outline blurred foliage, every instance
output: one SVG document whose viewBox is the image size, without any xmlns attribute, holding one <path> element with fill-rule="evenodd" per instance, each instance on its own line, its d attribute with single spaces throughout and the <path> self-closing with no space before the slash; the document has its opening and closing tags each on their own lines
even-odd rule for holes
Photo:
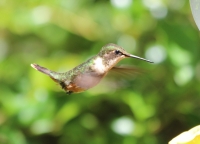
<svg viewBox="0 0 200 144">
<path fill-rule="evenodd" d="M 199 59 L 200 49 L 199 33 L 192 17 L 188 0 L 88 0 L 6 0 L 0 0 L 0 144 L 7 144 L 151 144 L 157 144 L 166 143 L 178 134 L 199 124 L 200 118 L 200 63 Z M 143 74 L 128 78 L 120 77 L 113 79 L 106 78 L 96 87 L 83 93 L 68 96 L 49 78 L 31 68 L 30 64 L 35 62 L 52 70 L 63 72 L 68 70 L 81 63 L 93 55 L 97 54 L 103 45 L 108 43 L 115 43 L 123 47 L 130 53 L 153 60 L 156 64 L 150 64 L 143 61 L 131 59 L 122 60 L 121 64 L 134 65 L 147 71 Z"/>
</svg>

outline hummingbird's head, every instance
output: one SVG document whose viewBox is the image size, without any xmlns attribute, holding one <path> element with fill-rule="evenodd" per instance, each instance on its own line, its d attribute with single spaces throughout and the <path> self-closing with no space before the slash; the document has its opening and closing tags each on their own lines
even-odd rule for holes
<svg viewBox="0 0 200 144">
<path fill-rule="evenodd" d="M 121 47 L 115 44 L 111 44 L 113 43 L 109 44 L 108 44 L 103 47 L 102 48 L 99 54 L 100 58 L 101 56 L 102 58 L 105 62 L 106 63 L 109 65 L 113 65 L 113 66 L 118 62 L 123 59 L 126 58 L 131 57 L 129 58 L 134 58 L 146 61 L 152 63 L 154 62 L 151 61 L 146 59 L 130 54 L 127 52 Z"/>
</svg>

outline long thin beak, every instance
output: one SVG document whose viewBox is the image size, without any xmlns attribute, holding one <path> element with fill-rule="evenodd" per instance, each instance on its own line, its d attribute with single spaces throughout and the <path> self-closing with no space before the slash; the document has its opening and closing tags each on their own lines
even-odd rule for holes
<svg viewBox="0 0 200 144">
<path fill-rule="evenodd" d="M 151 63 L 154 63 L 152 61 L 142 58 L 141 57 L 130 54 L 124 54 L 125 56 L 138 59 Z"/>
</svg>

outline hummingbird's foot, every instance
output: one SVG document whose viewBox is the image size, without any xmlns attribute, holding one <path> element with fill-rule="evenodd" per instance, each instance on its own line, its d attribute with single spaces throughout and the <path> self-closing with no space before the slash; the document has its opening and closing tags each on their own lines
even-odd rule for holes
<svg viewBox="0 0 200 144">
<path fill-rule="evenodd" d="M 74 91 L 66 90 L 66 84 L 63 82 L 58 83 L 60 84 L 63 90 L 65 90 L 68 95 L 72 94 L 73 92 Z"/>
<path fill-rule="evenodd" d="M 64 91 L 66 86 L 64 82 L 60 82 L 60 84 L 63 90 L 64 88 Z"/>
<path fill-rule="evenodd" d="M 73 93 L 73 91 L 67 91 L 66 93 L 69 95 Z"/>
</svg>

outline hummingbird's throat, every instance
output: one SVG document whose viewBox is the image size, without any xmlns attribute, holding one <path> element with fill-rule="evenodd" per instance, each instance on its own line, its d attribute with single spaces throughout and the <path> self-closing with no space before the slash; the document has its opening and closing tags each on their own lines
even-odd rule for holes
<svg viewBox="0 0 200 144">
<path fill-rule="evenodd" d="M 94 61 L 93 70 L 100 74 L 104 74 L 106 73 L 121 60 L 124 58 L 126 57 L 124 56 L 123 56 L 116 58 L 108 59 L 110 58 L 106 59 L 105 57 L 103 58 L 99 56 L 97 56 Z"/>
<path fill-rule="evenodd" d="M 93 69 L 97 72 L 101 74 L 105 73 L 107 69 L 104 63 L 103 58 L 99 57 L 97 57 L 94 61 L 94 65 Z"/>
</svg>

